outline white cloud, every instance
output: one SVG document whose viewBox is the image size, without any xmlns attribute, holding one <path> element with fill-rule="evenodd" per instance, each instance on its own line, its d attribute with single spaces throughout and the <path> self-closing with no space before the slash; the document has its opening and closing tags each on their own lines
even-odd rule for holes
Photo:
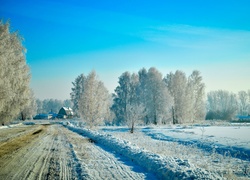
<svg viewBox="0 0 250 180">
<path fill-rule="evenodd" d="M 193 49 L 220 50 L 226 50 L 230 49 L 232 50 L 236 48 L 236 52 L 240 49 L 246 50 L 246 47 L 250 47 L 250 31 L 237 30 L 225 29 L 214 28 L 204 27 L 199 27 L 187 25 L 168 25 L 166 26 L 152 27 L 147 31 L 142 34 L 142 36 L 145 40 L 169 46 L 176 47 Z"/>
</svg>

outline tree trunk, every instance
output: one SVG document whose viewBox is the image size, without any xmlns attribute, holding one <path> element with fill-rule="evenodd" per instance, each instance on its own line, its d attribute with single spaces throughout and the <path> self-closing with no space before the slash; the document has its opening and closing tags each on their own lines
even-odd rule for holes
<svg viewBox="0 0 250 180">
<path fill-rule="evenodd" d="M 178 122 L 177 118 L 175 118 L 175 113 L 173 105 L 172 108 L 172 112 L 173 124 L 177 124 Z"/>
<path fill-rule="evenodd" d="M 132 127 L 131 125 L 130 133 L 133 133 L 134 131 L 134 122 L 132 122 Z"/>
<path fill-rule="evenodd" d="M 157 122 L 156 115 L 154 115 L 154 125 L 157 125 Z"/>
<path fill-rule="evenodd" d="M 25 120 L 24 113 L 21 113 L 21 120 L 24 121 Z"/>
</svg>

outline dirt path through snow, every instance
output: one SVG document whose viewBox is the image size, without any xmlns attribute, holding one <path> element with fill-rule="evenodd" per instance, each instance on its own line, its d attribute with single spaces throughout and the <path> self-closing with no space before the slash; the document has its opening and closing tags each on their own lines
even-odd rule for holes
<svg viewBox="0 0 250 180">
<path fill-rule="evenodd" d="M 5 130 L 3 136 L 3 131 L 0 131 L 0 136 L 12 137 L 8 139 L 0 138 L 0 179 L 63 179 L 150 179 L 154 178 L 153 175 L 148 174 L 141 168 L 128 161 L 124 158 L 109 152 L 102 148 L 97 146 L 93 143 L 89 142 L 89 140 L 75 133 L 74 133 L 60 125 L 49 125 L 31 126 L 28 128 L 16 129 L 16 137 L 14 129 Z"/>
</svg>

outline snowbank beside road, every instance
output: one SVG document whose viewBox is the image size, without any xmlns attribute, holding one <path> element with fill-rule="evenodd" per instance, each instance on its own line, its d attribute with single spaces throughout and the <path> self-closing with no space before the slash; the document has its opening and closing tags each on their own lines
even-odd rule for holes
<svg viewBox="0 0 250 180">
<path fill-rule="evenodd" d="M 127 141 L 116 138 L 109 134 L 102 134 L 98 132 L 91 131 L 83 128 L 76 127 L 69 123 L 66 127 L 71 130 L 77 133 L 87 137 L 91 139 L 98 144 L 105 146 L 109 149 L 126 157 L 137 163 L 139 165 L 143 167 L 147 170 L 154 173 L 161 179 L 218 179 L 222 179 L 218 174 L 212 173 L 203 169 L 196 167 L 188 162 L 188 160 L 182 160 L 177 158 L 169 157 L 162 157 L 156 154 L 148 152 Z"/>
<path fill-rule="evenodd" d="M 0 126 L 0 129 L 3 129 L 10 128 L 22 125 L 22 123 L 17 123 L 19 124 L 13 124 L 2 126 Z"/>
</svg>

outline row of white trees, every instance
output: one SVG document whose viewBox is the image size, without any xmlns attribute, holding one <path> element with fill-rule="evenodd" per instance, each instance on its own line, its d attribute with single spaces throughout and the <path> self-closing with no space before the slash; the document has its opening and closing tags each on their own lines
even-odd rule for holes
<svg viewBox="0 0 250 180">
<path fill-rule="evenodd" d="M 26 51 L 22 44 L 23 38 L 16 32 L 11 32 L 9 22 L 5 23 L 2 21 L 0 21 L 0 123 L 4 124 L 10 121 L 19 116 L 24 116 L 25 113 L 29 111 L 29 107 L 32 106 L 33 100 L 33 94 L 29 86 L 30 82 L 30 72 L 29 68 L 26 63 L 25 51 Z"/>
<path fill-rule="evenodd" d="M 185 73 L 181 71 L 177 71 L 174 73 L 169 73 L 163 78 L 162 74 L 155 68 L 151 68 L 147 70 L 144 68 L 137 73 L 124 72 L 119 78 L 119 85 L 117 86 L 113 95 L 113 102 L 102 82 L 98 80 L 94 71 L 91 72 L 87 77 L 82 74 L 77 77 L 73 83 L 73 86 L 71 94 L 71 99 L 73 103 L 73 110 L 87 122 L 91 126 L 109 119 L 114 116 L 113 123 L 121 125 L 128 124 L 131 128 L 131 133 L 136 123 L 147 124 L 163 124 L 171 122 L 176 123 L 192 122 L 204 119 L 205 115 L 204 84 L 202 81 L 202 77 L 198 71 L 194 71 L 189 77 L 186 77 Z"/>
<path fill-rule="evenodd" d="M 148 71 L 144 68 L 137 73 L 132 74 L 128 72 L 123 73 L 119 78 L 119 85 L 115 90 L 115 94 L 113 95 L 114 101 L 112 109 L 116 116 L 116 124 L 131 124 L 132 131 L 136 120 L 142 120 L 142 123 L 147 124 L 151 123 L 156 124 L 163 124 L 171 122 L 176 123 L 192 122 L 204 119 L 205 115 L 205 95 L 204 91 L 205 86 L 199 71 L 195 71 L 188 77 L 186 77 L 185 73 L 181 71 L 177 71 L 174 73 L 169 73 L 163 78 L 162 74 L 155 68 L 150 68 Z"/>
<path fill-rule="evenodd" d="M 74 112 L 83 118 L 92 126 L 101 123 L 108 123 L 120 125 L 129 125 L 132 133 L 135 124 L 139 123 L 143 124 L 190 123 L 206 119 L 212 119 L 231 120 L 236 118 L 236 115 L 244 115 L 246 116 L 250 114 L 250 90 L 246 91 L 241 91 L 237 94 L 222 90 L 207 92 L 207 100 L 205 97 L 205 85 L 203 82 L 202 77 L 199 71 L 195 70 L 187 77 L 185 73 L 178 70 L 174 73 L 171 72 L 164 77 L 156 68 L 147 69 L 143 68 L 137 73 L 124 72 L 119 78 L 118 84 L 112 98 L 111 98 L 102 82 L 98 80 L 96 74 L 93 70 L 87 77 L 82 74 L 77 77 L 73 83 L 71 97 Z"/>
<path fill-rule="evenodd" d="M 216 91 L 212 91 L 207 94 L 207 111 L 206 119 L 213 119 L 230 120 L 235 119 L 236 115 L 239 115 L 246 116 L 250 115 L 250 90 L 246 91 L 241 91 L 237 94 L 227 91 L 223 90 L 220 90 Z"/>
</svg>

